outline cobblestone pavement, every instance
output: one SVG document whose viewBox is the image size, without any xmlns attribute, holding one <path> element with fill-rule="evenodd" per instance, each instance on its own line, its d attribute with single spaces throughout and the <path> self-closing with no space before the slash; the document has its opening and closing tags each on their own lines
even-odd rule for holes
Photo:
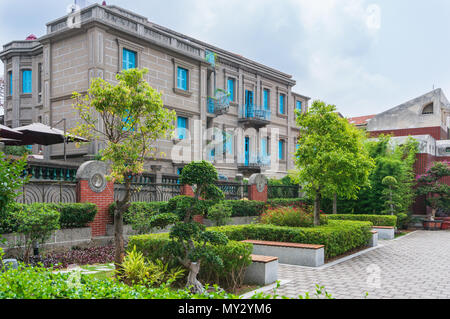
<svg viewBox="0 0 450 319">
<path fill-rule="evenodd" d="M 306 292 L 314 293 L 316 284 L 323 286 L 335 298 L 365 299 L 367 291 L 367 298 L 387 298 L 391 299 L 408 298 L 450 298 L 450 231 L 418 231 L 394 240 L 379 240 L 380 247 L 338 264 L 318 269 L 279 264 L 279 280 L 291 280 L 278 289 L 277 294 L 291 297 L 295 297 Z"/>
</svg>

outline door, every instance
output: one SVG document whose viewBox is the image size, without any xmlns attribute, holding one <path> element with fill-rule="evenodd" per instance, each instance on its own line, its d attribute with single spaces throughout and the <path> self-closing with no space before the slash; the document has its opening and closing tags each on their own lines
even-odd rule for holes
<svg viewBox="0 0 450 319">
<path fill-rule="evenodd" d="M 245 136 L 245 166 L 248 166 L 249 164 L 249 151 L 250 143 L 248 135 L 246 138 Z"/>
<path fill-rule="evenodd" d="M 253 91 L 246 90 L 245 93 L 245 117 L 253 117 Z"/>
</svg>

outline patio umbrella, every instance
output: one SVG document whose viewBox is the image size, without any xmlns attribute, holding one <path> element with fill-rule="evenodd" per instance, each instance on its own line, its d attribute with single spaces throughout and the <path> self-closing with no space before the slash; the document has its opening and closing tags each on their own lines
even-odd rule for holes
<svg viewBox="0 0 450 319">
<path fill-rule="evenodd" d="M 6 126 L 2 125 L 0 125 L 0 136 L 1 138 L 14 139 L 20 140 L 22 138 L 23 134 L 20 132 L 18 132 Z"/>
<path fill-rule="evenodd" d="M 80 137 L 68 134 L 66 134 L 66 138 L 64 132 L 58 129 L 45 125 L 41 123 L 34 123 L 29 125 L 16 128 L 13 130 L 23 134 L 22 140 L 28 145 L 29 144 L 52 145 L 56 144 L 72 142 L 87 142 L 88 140 Z"/>
<path fill-rule="evenodd" d="M 22 140 L 11 139 L 7 138 L 0 138 L 0 143 L 4 143 L 5 146 L 17 146 L 28 145 L 27 143 Z"/>
</svg>

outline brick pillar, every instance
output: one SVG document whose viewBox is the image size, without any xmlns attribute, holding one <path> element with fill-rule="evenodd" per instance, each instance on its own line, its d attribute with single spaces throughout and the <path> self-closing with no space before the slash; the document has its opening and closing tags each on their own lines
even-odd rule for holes
<svg viewBox="0 0 450 319">
<path fill-rule="evenodd" d="M 191 186 L 189 185 L 183 185 L 179 188 L 181 188 L 181 194 L 186 196 L 193 197 L 194 197 L 194 192 Z M 199 223 L 202 224 L 204 223 L 204 216 L 202 215 L 194 215 L 192 217 L 194 221 Z"/>
<path fill-rule="evenodd" d="M 105 176 L 107 172 L 107 167 L 106 163 L 97 161 L 89 161 L 82 164 L 77 171 L 77 202 L 87 202 L 96 204 L 98 211 L 94 219 L 90 224 L 93 237 L 106 235 L 107 224 L 111 222 L 108 209 L 110 205 L 114 202 L 114 183 L 106 181 Z"/>
<path fill-rule="evenodd" d="M 251 200 L 267 202 L 268 196 L 268 190 L 267 179 L 264 175 L 257 173 L 258 174 L 254 174 L 249 178 L 248 189 L 248 199 Z"/>
</svg>

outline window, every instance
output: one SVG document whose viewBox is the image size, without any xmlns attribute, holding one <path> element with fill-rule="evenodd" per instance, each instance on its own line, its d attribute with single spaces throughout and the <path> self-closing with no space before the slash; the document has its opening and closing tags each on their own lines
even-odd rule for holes
<svg viewBox="0 0 450 319">
<path fill-rule="evenodd" d="M 183 168 L 177 168 L 177 175 L 181 175 Z"/>
<path fill-rule="evenodd" d="M 429 103 L 431 104 L 427 104 L 424 108 L 422 112 L 422 114 L 433 114 L 434 112 L 433 107 L 433 103 Z"/>
<path fill-rule="evenodd" d="M 302 102 L 298 100 L 296 102 L 296 108 L 300 113 L 302 110 Z"/>
<path fill-rule="evenodd" d="M 229 133 L 228 133 L 224 131 L 223 134 L 223 153 L 225 154 L 232 155 L 233 153 L 233 134 Z"/>
<path fill-rule="evenodd" d="M 8 80 L 9 84 L 8 82 L 9 88 L 9 95 L 12 95 L 13 93 L 13 80 L 12 71 L 11 71 L 9 72 L 8 73 L 8 78 L 9 82 Z"/>
<path fill-rule="evenodd" d="M 285 96 L 284 94 L 280 94 L 279 99 L 279 113 L 281 114 L 285 114 Z"/>
<path fill-rule="evenodd" d="M 30 70 L 22 70 L 22 93 L 32 93 L 32 71 Z"/>
<path fill-rule="evenodd" d="M 177 70 L 177 88 L 187 91 L 188 87 L 187 88 L 188 74 L 188 70 L 181 67 L 178 67 Z"/>
<path fill-rule="evenodd" d="M 38 66 L 38 93 L 42 93 L 42 63 L 39 63 Z"/>
<path fill-rule="evenodd" d="M 261 154 L 263 157 L 268 156 L 269 152 L 268 145 L 269 147 L 269 142 L 268 137 L 265 137 L 261 139 Z"/>
<path fill-rule="evenodd" d="M 227 82 L 228 93 L 230 94 L 230 101 L 235 101 L 235 95 L 234 97 L 235 87 L 235 80 L 233 78 L 229 78 Z"/>
<path fill-rule="evenodd" d="M 268 110 L 269 108 L 269 91 L 268 89 L 264 89 L 263 92 L 263 105 L 265 110 Z"/>
<path fill-rule="evenodd" d="M 187 122 L 187 118 L 185 117 L 178 117 L 177 120 L 177 130 L 178 138 L 181 139 L 185 139 L 186 137 Z"/>
<path fill-rule="evenodd" d="M 123 48 L 122 64 L 122 68 L 123 70 L 127 70 L 132 68 L 136 68 L 136 57 L 137 53 L 133 51 Z"/>
<path fill-rule="evenodd" d="M 284 154 L 285 150 L 285 141 L 283 140 L 279 140 L 279 160 L 284 160 L 285 158 Z"/>
</svg>

